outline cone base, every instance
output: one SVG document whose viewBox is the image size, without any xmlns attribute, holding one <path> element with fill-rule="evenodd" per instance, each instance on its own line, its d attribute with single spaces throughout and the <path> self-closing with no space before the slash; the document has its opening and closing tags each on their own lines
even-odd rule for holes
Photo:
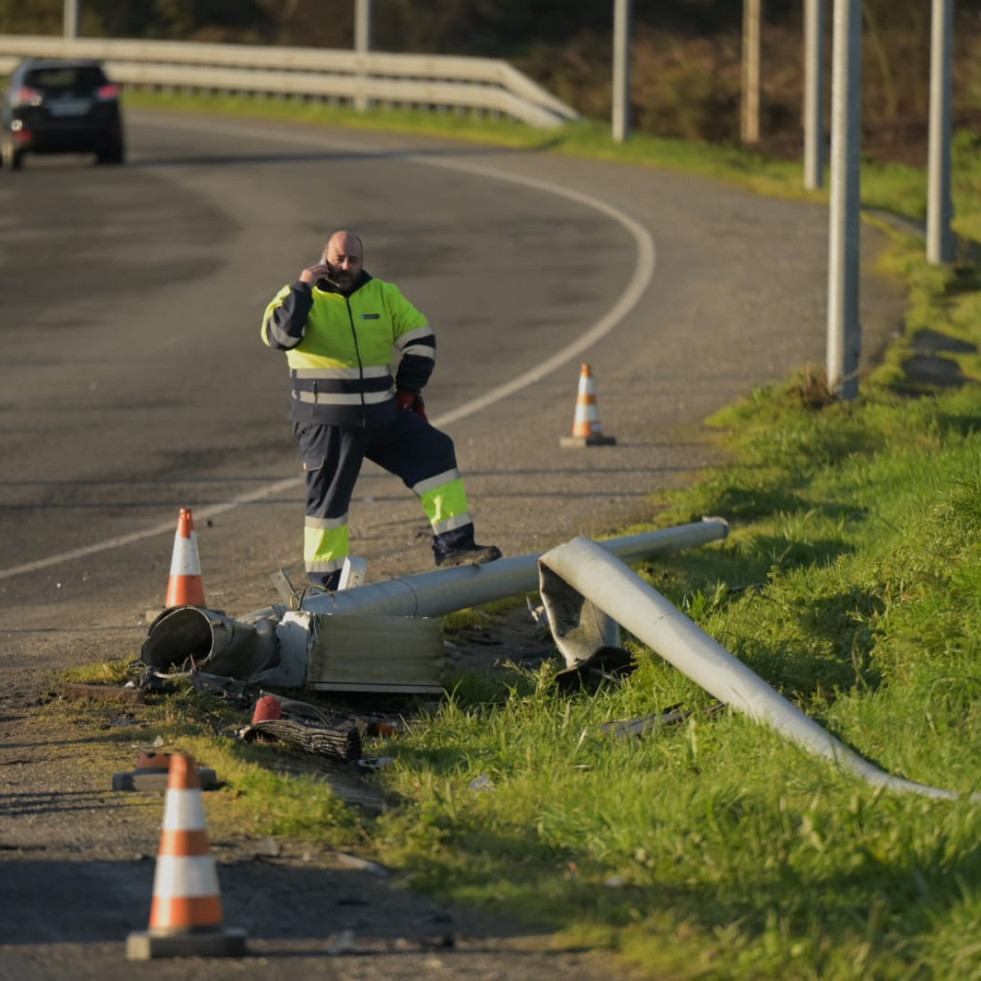
<svg viewBox="0 0 981 981">
<path fill-rule="evenodd" d="M 616 437 L 599 434 L 592 434 L 588 436 L 572 436 L 560 438 L 560 447 L 565 448 L 580 448 L 590 446 L 616 445 Z"/>
<path fill-rule="evenodd" d="M 114 774 L 112 778 L 112 791 L 167 791 L 169 782 L 169 770 L 161 768 L 138 768 L 131 771 Z M 202 790 L 209 790 L 218 785 L 216 772 L 209 768 L 198 768 L 197 773 Z"/>
<path fill-rule="evenodd" d="M 243 956 L 247 953 L 245 931 L 240 929 L 224 929 L 216 932 L 186 933 L 175 935 L 156 935 L 149 932 L 135 932 L 128 935 L 126 943 L 126 960 L 139 961 L 169 957 L 198 957 Z"/>
</svg>

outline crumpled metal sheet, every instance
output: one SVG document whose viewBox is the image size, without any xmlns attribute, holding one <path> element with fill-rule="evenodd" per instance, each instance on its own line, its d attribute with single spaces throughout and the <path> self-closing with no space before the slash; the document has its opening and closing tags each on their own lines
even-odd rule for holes
<svg viewBox="0 0 981 981">
<path fill-rule="evenodd" d="M 557 683 L 563 688 L 587 687 L 603 680 L 615 680 L 633 667 L 632 655 L 620 645 L 620 625 L 547 566 L 547 555 L 539 559 L 539 579 L 541 596 L 555 644 L 566 661 L 567 669 L 557 674 Z"/>
</svg>

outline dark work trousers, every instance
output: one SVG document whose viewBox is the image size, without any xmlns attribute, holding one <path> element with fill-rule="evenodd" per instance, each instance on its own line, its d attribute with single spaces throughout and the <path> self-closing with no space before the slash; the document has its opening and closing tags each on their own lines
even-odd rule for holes
<svg viewBox="0 0 981 981">
<path fill-rule="evenodd" d="M 347 514 L 362 463 L 366 458 L 398 477 L 410 488 L 422 481 L 457 468 L 453 440 L 410 410 L 401 410 L 392 422 L 370 427 L 347 427 L 302 423 L 295 424 L 294 432 L 301 451 L 307 484 L 306 514 L 310 519 L 341 519 Z"/>
</svg>

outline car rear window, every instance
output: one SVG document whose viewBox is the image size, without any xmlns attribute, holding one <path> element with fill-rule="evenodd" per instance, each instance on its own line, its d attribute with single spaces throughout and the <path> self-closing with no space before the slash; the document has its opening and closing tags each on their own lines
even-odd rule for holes
<svg viewBox="0 0 981 981">
<path fill-rule="evenodd" d="M 44 90 L 94 88 L 106 83 L 107 79 L 104 73 L 100 68 L 93 66 L 61 66 L 57 67 L 35 69 L 28 72 L 25 81 L 27 86 Z"/>
</svg>

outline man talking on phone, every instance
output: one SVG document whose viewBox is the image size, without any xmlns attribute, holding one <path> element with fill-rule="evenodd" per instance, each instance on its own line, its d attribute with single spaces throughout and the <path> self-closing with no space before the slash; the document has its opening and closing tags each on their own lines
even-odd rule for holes
<svg viewBox="0 0 981 981">
<path fill-rule="evenodd" d="M 397 286 L 370 275 L 363 267 L 363 244 L 358 234 L 337 230 L 327 241 L 319 262 L 303 270 L 296 281 L 283 287 L 268 305 L 262 318 L 261 337 L 266 346 L 286 352 L 292 397 L 290 413 L 306 476 L 307 496 L 304 532 L 304 564 L 310 581 L 326 590 L 336 590 L 349 549 L 348 509 L 363 460 L 367 458 L 398 477 L 418 496 L 434 533 L 432 544 L 436 566 L 478 565 L 501 557 L 500 548 L 476 543 L 466 492 L 457 466 L 453 440 L 428 423 L 421 393 L 435 368 L 436 338 L 425 317 L 403 296 Z"/>
</svg>

